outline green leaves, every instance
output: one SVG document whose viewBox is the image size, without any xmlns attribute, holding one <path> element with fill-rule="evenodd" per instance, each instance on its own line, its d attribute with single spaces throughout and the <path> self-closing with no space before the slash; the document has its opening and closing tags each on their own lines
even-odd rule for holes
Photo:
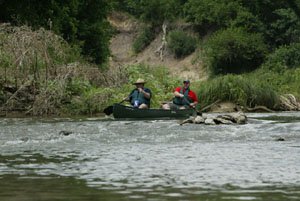
<svg viewBox="0 0 300 201">
<path fill-rule="evenodd" d="M 248 72 L 258 68 L 263 61 L 265 55 L 267 51 L 266 45 L 264 43 L 263 39 L 260 34 L 249 33 L 240 28 L 229 28 L 231 29 L 222 30 L 214 34 L 206 43 L 204 48 L 205 52 L 205 61 L 207 65 L 211 71 L 212 75 L 224 74 L 229 73 L 239 73 Z"/>
<path fill-rule="evenodd" d="M 290 9 L 279 9 L 274 11 L 274 12 L 277 16 L 275 21 L 274 21 L 270 24 L 270 28 L 267 33 L 274 43 L 278 46 L 285 44 L 289 44 L 295 42 L 300 42 L 300 36 L 299 38 L 300 32 L 300 21 L 299 19 L 294 12 Z"/>
<path fill-rule="evenodd" d="M 67 0 L 63 1 L 57 0 L 48 1 L 28 0 L 19 1 L 15 0 L 3 2 L 1 6 L 3 10 L 0 16 L 2 21 L 20 25 L 26 24 L 38 29 L 43 26 L 46 29 L 50 29 L 61 36 L 70 43 L 75 45 L 81 47 L 82 51 L 81 51 L 85 56 L 90 57 L 92 61 L 100 65 L 106 62 L 109 55 L 109 40 L 111 36 L 111 29 L 107 21 L 106 17 L 110 9 L 110 2 L 107 0 L 97 0 L 93 1 L 87 0 Z"/>
<path fill-rule="evenodd" d="M 181 0 L 126 0 L 128 1 L 115 0 L 115 4 L 118 9 L 127 11 L 128 12 L 133 15 L 142 20 L 142 21 L 152 25 L 153 26 L 160 26 L 165 21 L 171 22 L 172 21 L 178 17 L 182 13 Z"/>
<path fill-rule="evenodd" d="M 138 53 L 144 50 L 152 41 L 155 37 L 155 35 L 153 31 L 152 32 L 152 27 L 148 26 L 144 26 L 135 40 L 133 44 L 133 51 L 136 53 Z"/>
<path fill-rule="evenodd" d="M 268 55 L 266 62 L 263 64 L 263 68 L 270 70 L 272 70 L 278 72 L 282 72 L 288 69 L 295 68 L 300 68 L 300 43 L 295 43 L 288 46 L 282 46 L 274 51 L 272 54 Z"/>
<path fill-rule="evenodd" d="M 227 0 L 189 0 L 187 4 L 185 6 L 185 13 L 188 21 L 202 27 L 212 27 L 212 26 L 221 28 L 222 27 L 226 27 L 230 21 L 236 17 L 239 10 L 240 10 L 240 6 L 238 2 L 239 1 Z"/>
<path fill-rule="evenodd" d="M 197 45 L 196 40 L 195 38 L 182 31 L 171 31 L 168 35 L 168 47 L 174 54 L 176 58 L 181 58 L 190 54 L 195 51 Z"/>
</svg>

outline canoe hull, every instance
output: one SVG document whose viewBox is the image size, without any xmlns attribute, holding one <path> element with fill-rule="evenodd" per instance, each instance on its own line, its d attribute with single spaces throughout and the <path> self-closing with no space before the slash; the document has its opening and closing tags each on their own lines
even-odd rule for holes
<svg viewBox="0 0 300 201">
<path fill-rule="evenodd" d="M 126 106 L 119 104 L 114 104 L 113 113 L 114 118 L 119 119 L 166 119 L 164 118 L 174 119 L 187 118 L 195 114 L 195 110 L 194 109 L 174 110 L 154 109 L 139 109 L 132 107 Z"/>
</svg>

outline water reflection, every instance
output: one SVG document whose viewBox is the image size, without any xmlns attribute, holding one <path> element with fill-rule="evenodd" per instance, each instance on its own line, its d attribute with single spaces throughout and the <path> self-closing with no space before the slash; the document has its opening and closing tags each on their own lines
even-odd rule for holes
<svg viewBox="0 0 300 201">
<path fill-rule="evenodd" d="M 244 189 L 228 185 L 226 185 L 219 189 L 201 188 L 176 188 L 159 186 L 155 186 L 151 188 L 137 187 L 132 188 L 128 187 L 103 185 L 102 187 L 89 187 L 84 180 L 76 179 L 72 177 L 61 177 L 53 175 L 44 176 L 36 175 L 28 175 L 24 176 L 12 175 L 7 175 L 0 177 L 0 196 L 1 200 L 21 201 L 25 200 L 29 200 L 33 201 L 37 200 L 42 201 L 65 200 L 75 201 L 96 200 L 107 200 L 111 201 L 116 200 L 197 200 L 299 200 L 300 193 L 299 188 L 291 187 L 274 187 L 248 188 Z"/>
</svg>

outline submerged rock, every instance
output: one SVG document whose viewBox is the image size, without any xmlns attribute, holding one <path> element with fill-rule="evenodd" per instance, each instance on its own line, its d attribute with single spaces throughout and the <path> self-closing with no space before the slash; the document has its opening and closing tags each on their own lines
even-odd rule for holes
<svg viewBox="0 0 300 201">
<path fill-rule="evenodd" d="M 282 137 L 280 137 L 275 140 L 277 141 L 284 141 L 286 140 Z"/>
<path fill-rule="evenodd" d="M 234 122 L 230 120 L 218 117 L 214 119 L 213 119 L 216 124 L 233 124 Z"/>
<path fill-rule="evenodd" d="M 24 142 L 25 142 L 29 141 L 29 137 L 22 137 L 20 140 Z"/>
<path fill-rule="evenodd" d="M 61 135 L 67 136 L 73 133 L 72 131 L 61 131 L 60 130 L 59 135 Z"/>
</svg>

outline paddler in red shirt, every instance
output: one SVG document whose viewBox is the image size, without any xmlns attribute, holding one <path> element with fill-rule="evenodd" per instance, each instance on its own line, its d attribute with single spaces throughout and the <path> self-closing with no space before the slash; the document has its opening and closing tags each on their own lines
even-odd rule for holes
<svg viewBox="0 0 300 201">
<path fill-rule="evenodd" d="M 173 102 L 167 103 L 163 105 L 162 104 L 162 108 L 167 110 L 170 109 L 174 110 L 175 109 L 180 109 L 195 108 L 198 103 L 198 99 L 196 93 L 191 90 L 190 89 L 190 81 L 188 80 L 184 80 L 183 82 L 183 86 L 181 87 L 177 87 L 174 92 L 174 95 Z"/>
</svg>

